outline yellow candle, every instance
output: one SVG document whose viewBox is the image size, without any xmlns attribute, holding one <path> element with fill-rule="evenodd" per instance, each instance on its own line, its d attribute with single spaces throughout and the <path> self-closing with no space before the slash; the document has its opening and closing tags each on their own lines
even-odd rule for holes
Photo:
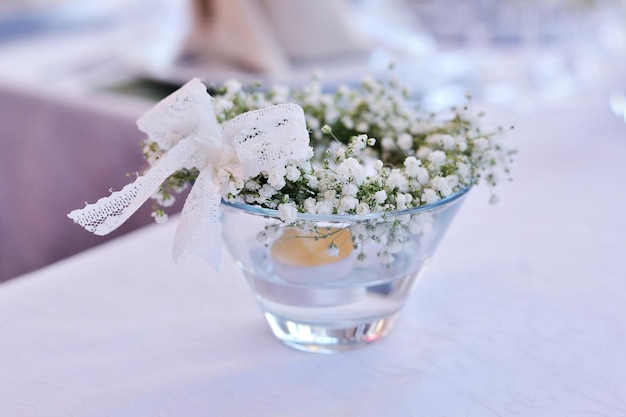
<svg viewBox="0 0 626 417">
<path fill-rule="evenodd" d="M 322 228 L 320 234 L 309 233 L 293 228 L 289 228 L 284 231 L 280 239 L 272 246 L 271 253 L 273 258 L 277 261 L 286 265 L 302 267 L 312 267 L 332 264 L 343 260 L 349 256 L 353 251 L 353 245 L 350 230 L 348 229 L 331 228 L 328 230 Z M 330 254 L 328 248 L 334 244 L 338 250 L 338 254 L 334 256 Z"/>
<path fill-rule="evenodd" d="M 274 273 L 284 281 L 294 285 L 285 285 L 261 280 L 256 286 L 258 291 L 262 291 L 264 297 L 284 304 L 313 307 L 325 307 L 358 301 L 366 295 L 366 288 L 357 286 L 340 287 L 325 287 L 320 285 L 345 278 L 355 269 L 356 252 L 353 247 L 352 236 L 349 229 L 333 228 L 329 230 L 321 229 L 319 234 L 309 233 L 293 228 L 289 228 L 284 230 L 279 240 L 275 242 L 271 248 L 270 255 Z M 336 257 L 329 253 L 328 248 L 332 243 L 335 247 Z"/>
</svg>

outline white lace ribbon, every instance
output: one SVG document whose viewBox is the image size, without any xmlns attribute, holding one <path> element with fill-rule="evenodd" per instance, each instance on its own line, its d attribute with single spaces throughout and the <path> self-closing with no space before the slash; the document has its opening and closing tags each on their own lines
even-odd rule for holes
<svg viewBox="0 0 626 417">
<path fill-rule="evenodd" d="M 166 151 L 146 174 L 137 178 L 134 182 L 86 207 L 69 213 L 68 217 L 95 235 L 106 235 L 121 225 L 148 200 L 168 177 L 178 170 L 185 168 L 197 168 L 200 172 L 185 202 L 174 240 L 173 255 L 176 261 L 183 254 L 193 254 L 202 257 L 218 269 L 221 246 L 220 202 L 223 193 L 217 181 L 217 172 L 223 168 L 236 178 L 246 180 L 279 165 L 306 160 L 309 154 L 309 138 L 302 108 L 294 104 L 283 104 L 245 113 L 236 117 L 220 126 L 213 112 L 212 98 L 207 92 L 206 86 L 198 79 L 194 79 L 160 102 L 137 121 L 138 128 L 148 135 L 148 139 Z"/>
</svg>

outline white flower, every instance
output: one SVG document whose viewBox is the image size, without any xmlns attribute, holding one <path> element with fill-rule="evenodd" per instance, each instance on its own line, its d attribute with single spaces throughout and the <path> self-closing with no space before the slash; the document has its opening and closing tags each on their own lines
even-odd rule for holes
<svg viewBox="0 0 626 417">
<path fill-rule="evenodd" d="M 239 194 L 243 188 L 244 187 L 244 183 L 242 179 L 236 178 L 228 182 L 228 194 L 235 195 Z"/>
<path fill-rule="evenodd" d="M 439 192 L 443 197 L 447 197 L 448 196 L 452 193 L 452 189 L 447 179 L 443 177 L 439 176 L 434 178 L 431 181 L 431 185 L 434 190 L 439 191 Z"/>
<path fill-rule="evenodd" d="M 242 87 L 242 83 L 234 79 L 230 79 L 226 81 L 225 80 L 224 86 L 226 90 L 226 94 L 229 95 L 234 95 L 241 91 Z"/>
<path fill-rule="evenodd" d="M 419 183 L 423 184 L 427 183 L 430 177 L 427 169 L 423 167 L 418 167 L 417 169 L 417 173 L 416 177 Z"/>
<path fill-rule="evenodd" d="M 432 148 L 425 146 L 423 146 L 418 148 L 416 153 L 416 157 L 422 161 L 427 159 L 429 155 L 433 152 Z"/>
<path fill-rule="evenodd" d="M 388 150 L 393 150 L 396 146 L 393 139 L 389 137 L 384 137 L 381 141 L 381 145 L 383 149 Z"/>
<path fill-rule="evenodd" d="M 339 118 L 340 114 L 338 110 L 334 108 L 328 108 L 325 113 L 324 116 L 325 120 L 329 121 L 333 121 Z"/>
<path fill-rule="evenodd" d="M 366 203 L 360 203 L 357 205 L 356 212 L 357 214 L 361 216 L 362 216 L 366 215 L 370 213 L 370 209 L 368 204 Z"/>
<path fill-rule="evenodd" d="M 339 247 L 332 241 L 326 249 L 327 256 L 328 255 L 332 257 L 338 257 L 340 253 Z"/>
<path fill-rule="evenodd" d="M 156 223 L 161 224 L 166 223 L 168 219 L 168 214 L 161 210 L 159 210 L 152 212 L 151 215 L 154 219 Z"/>
<path fill-rule="evenodd" d="M 400 171 L 396 169 L 391 171 L 386 181 L 388 188 L 392 190 L 396 189 L 400 191 L 404 192 L 408 190 L 408 181 L 406 177 Z"/>
<path fill-rule="evenodd" d="M 296 221 L 297 217 L 298 210 L 293 203 L 288 203 L 284 204 L 278 204 L 278 210 L 279 218 L 286 224 L 292 224 Z"/>
<path fill-rule="evenodd" d="M 225 97 L 221 96 L 219 96 L 213 100 L 213 108 L 216 115 L 220 115 L 230 110 L 233 106 L 233 102 Z"/>
<path fill-rule="evenodd" d="M 392 128 L 396 131 L 404 131 L 408 129 L 409 123 L 408 121 L 402 118 L 395 118 L 391 123 Z"/>
<path fill-rule="evenodd" d="M 381 171 L 384 165 L 382 161 L 380 160 L 375 160 L 373 164 L 373 168 L 377 171 Z"/>
<path fill-rule="evenodd" d="M 415 135 L 420 134 L 422 134 L 428 132 L 431 128 L 431 127 L 428 123 L 421 121 L 414 121 L 416 122 L 412 123 L 409 129 L 410 133 Z"/>
<path fill-rule="evenodd" d="M 348 96 L 350 92 L 351 91 L 349 86 L 345 84 L 340 84 L 337 89 L 337 93 L 340 95 L 344 96 Z"/>
<path fill-rule="evenodd" d="M 406 174 L 410 177 L 416 177 L 418 173 L 418 169 L 422 162 L 413 156 L 410 156 L 405 159 L 404 164 L 406 170 Z"/>
<path fill-rule="evenodd" d="M 344 214 L 356 208 L 359 201 L 356 198 L 352 197 L 343 197 L 340 201 L 337 211 L 338 214 Z"/>
<path fill-rule="evenodd" d="M 387 198 L 387 194 L 384 190 L 380 190 L 375 193 L 374 196 L 375 201 L 379 204 L 383 204 L 386 200 Z"/>
<path fill-rule="evenodd" d="M 436 134 L 430 135 L 426 138 L 426 142 L 432 144 L 436 144 L 441 145 L 445 149 L 453 149 L 456 142 L 453 136 L 446 134 L 442 134 L 438 133 Z"/>
<path fill-rule="evenodd" d="M 173 195 L 169 193 L 165 194 L 161 193 L 155 193 L 152 197 L 156 202 L 159 205 L 164 208 L 172 206 L 175 203 L 176 199 Z"/>
<path fill-rule="evenodd" d="M 340 165 L 336 168 L 336 177 L 338 182 L 345 183 L 349 181 L 349 180 L 353 180 L 356 185 L 361 185 L 365 179 L 366 175 L 364 168 L 362 167 L 357 159 L 351 157 L 342 161 Z"/>
<path fill-rule="evenodd" d="M 290 90 L 289 87 L 282 85 L 278 85 L 278 84 L 271 87 L 270 93 L 273 97 L 273 101 L 276 103 L 284 103 L 288 101 L 289 101 Z"/>
<path fill-rule="evenodd" d="M 268 176 L 268 183 L 277 190 L 282 189 L 286 185 L 285 178 L 287 171 L 285 166 L 275 166 L 269 169 Z"/>
<path fill-rule="evenodd" d="M 310 197 L 306 199 L 305 200 L 303 204 L 304 207 L 306 212 L 310 214 L 316 214 L 316 204 L 317 200 L 314 197 Z"/>
<path fill-rule="evenodd" d="M 300 177 L 300 171 L 295 167 L 291 165 L 290 165 L 286 167 L 286 177 L 289 181 L 293 182 L 297 181 Z"/>
<path fill-rule="evenodd" d="M 398 210 L 403 210 L 407 208 L 406 203 L 406 198 L 404 194 L 396 194 L 396 205 Z"/>
<path fill-rule="evenodd" d="M 436 167 L 440 166 L 444 164 L 446 160 L 446 156 L 445 152 L 439 150 L 435 150 L 437 151 L 433 151 L 428 157 L 428 160 Z"/>
<path fill-rule="evenodd" d="M 277 190 L 275 188 L 268 184 L 264 184 L 258 191 L 259 196 L 262 200 L 266 200 L 271 199 L 272 196 L 275 195 Z"/>
<path fill-rule="evenodd" d="M 342 195 L 344 196 L 348 196 L 352 197 L 356 196 L 360 188 L 353 183 L 347 183 L 349 184 L 345 184 L 342 188 Z"/>
<path fill-rule="evenodd" d="M 357 124 L 356 129 L 359 132 L 367 132 L 369 128 L 369 126 L 368 124 L 364 122 L 361 122 Z"/>
<path fill-rule="evenodd" d="M 334 207 L 334 201 L 322 200 L 324 201 L 318 201 L 316 204 L 315 209 L 315 213 L 322 215 L 332 214 Z"/>
<path fill-rule="evenodd" d="M 404 134 L 399 135 L 397 144 L 399 148 L 405 151 L 412 149 L 413 145 L 413 138 L 410 134 L 406 133 L 402 133 Z"/>
<path fill-rule="evenodd" d="M 348 129 L 352 129 L 354 126 L 354 124 L 352 120 L 349 116 L 345 116 L 341 118 L 341 120 L 342 124 Z"/>
<path fill-rule="evenodd" d="M 355 138 L 351 145 L 354 150 L 359 151 L 364 150 L 367 145 L 367 135 L 360 135 L 356 137 Z"/>
<path fill-rule="evenodd" d="M 318 185 L 319 181 L 317 176 L 309 174 L 306 174 L 305 177 L 308 186 L 314 189 L 318 187 Z"/>
<path fill-rule="evenodd" d="M 331 203 L 334 205 L 335 200 L 337 199 L 336 194 L 337 194 L 335 190 L 331 189 L 332 190 L 326 190 L 324 193 L 324 201 L 327 202 Z"/>
<path fill-rule="evenodd" d="M 436 201 L 440 200 L 439 196 L 435 190 L 428 188 L 427 187 L 422 194 L 421 199 L 424 203 L 429 204 L 436 202 Z"/>
</svg>

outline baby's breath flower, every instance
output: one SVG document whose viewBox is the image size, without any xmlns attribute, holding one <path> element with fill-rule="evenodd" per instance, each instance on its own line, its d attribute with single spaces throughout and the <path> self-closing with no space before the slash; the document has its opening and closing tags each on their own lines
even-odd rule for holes
<svg viewBox="0 0 626 417">
<path fill-rule="evenodd" d="M 381 145 L 383 149 L 390 150 L 394 149 L 396 147 L 393 139 L 389 137 L 383 137 L 383 138 L 381 141 Z"/>
<path fill-rule="evenodd" d="M 431 114 L 422 112 L 409 94 L 409 89 L 395 77 L 385 79 L 363 78 L 360 85 L 352 87 L 340 85 L 334 93 L 322 89 L 321 77 L 314 77 L 311 82 L 293 89 L 278 85 L 263 89 L 260 84 L 245 86 L 236 80 L 229 80 L 220 87 L 212 102 L 214 112 L 219 123 L 223 123 L 245 112 L 280 103 L 295 103 L 303 108 L 311 145 L 304 158 L 277 165 L 250 178 L 239 178 L 238 170 L 217 169 L 215 181 L 224 200 L 276 209 L 285 224 L 295 222 L 298 212 L 321 215 L 334 214 L 351 214 L 364 215 L 378 211 L 394 211 L 433 203 L 483 181 L 493 188 L 507 174 L 512 152 L 499 141 L 503 129 L 484 130 L 471 106 L 459 106 L 450 111 Z M 155 221 L 168 218 L 162 209 L 175 201 L 172 192 L 179 192 L 193 184 L 199 173 L 198 169 L 176 171 L 155 194 Z M 153 166 L 165 152 L 154 142 L 148 141 L 143 148 L 144 157 Z M 385 241 L 387 234 L 382 233 L 374 238 Z M 369 257 L 362 253 L 358 255 L 364 262 Z M 393 259 L 392 251 L 381 255 Z M 389 234 L 390 239 L 400 239 Z"/>
<path fill-rule="evenodd" d="M 380 190 L 375 193 L 374 196 L 375 201 L 379 204 L 383 204 L 386 200 L 387 198 L 387 194 L 384 190 Z"/>
<path fill-rule="evenodd" d="M 171 206 L 175 203 L 176 199 L 171 193 L 166 193 L 162 191 L 154 194 L 152 197 L 158 205 L 165 208 Z"/>
<path fill-rule="evenodd" d="M 431 152 L 427 159 L 436 167 L 438 167 L 444 164 L 446 160 L 446 156 L 445 152 L 438 150 Z"/>
<path fill-rule="evenodd" d="M 370 208 L 368 204 L 363 202 L 361 203 L 359 203 L 356 208 L 356 213 L 361 216 L 362 216 L 366 215 L 370 213 Z"/>
<path fill-rule="evenodd" d="M 228 95 L 232 95 L 236 94 L 241 90 L 242 86 L 241 82 L 238 81 L 233 79 L 230 79 L 225 82 L 224 86 L 226 90 L 226 94 Z"/>
<path fill-rule="evenodd" d="M 300 171 L 295 167 L 289 164 L 286 168 L 286 179 L 292 182 L 293 182 L 297 181 L 300 177 Z"/>
<path fill-rule="evenodd" d="M 398 190 L 404 192 L 408 190 L 408 180 L 404 174 L 400 171 L 396 169 L 391 171 L 387 179 L 386 183 L 387 187 L 391 190 Z"/>
<path fill-rule="evenodd" d="M 345 214 L 350 211 L 354 210 L 357 206 L 359 200 L 355 198 L 350 196 L 346 196 L 341 198 L 337 211 L 338 214 Z"/>
<path fill-rule="evenodd" d="M 326 249 L 327 256 L 328 255 L 332 257 L 338 257 L 340 253 L 339 247 L 333 242 L 330 243 Z"/>
<path fill-rule="evenodd" d="M 367 132 L 369 128 L 369 126 L 368 124 L 364 122 L 361 122 L 356 126 L 356 130 L 359 132 Z"/>
<path fill-rule="evenodd" d="M 422 194 L 421 198 L 424 203 L 429 204 L 433 203 L 439 200 L 440 199 L 436 191 L 430 188 L 426 188 Z"/>
<path fill-rule="evenodd" d="M 353 183 L 348 183 L 343 186 L 342 191 L 342 195 L 345 196 L 349 196 L 351 197 L 356 196 L 359 190 L 358 186 Z"/>
<path fill-rule="evenodd" d="M 399 135 L 397 143 L 399 148 L 403 150 L 404 151 L 408 151 L 412 149 L 413 147 L 413 138 L 410 134 L 406 133 L 403 133 Z"/>
<path fill-rule="evenodd" d="M 285 204 L 278 204 L 278 210 L 279 218 L 286 224 L 293 224 L 296 220 L 298 211 L 294 204 L 290 203 Z"/>
<path fill-rule="evenodd" d="M 159 209 L 152 212 L 151 215 L 154 219 L 156 223 L 161 224 L 166 223 L 168 219 L 168 214 L 164 212 L 165 211 Z"/>
<path fill-rule="evenodd" d="M 440 176 L 437 176 L 431 180 L 431 186 L 432 186 L 434 190 L 438 191 L 441 195 L 441 196 L 445 197 L 449 196 L 452 192 L 452 189 L 447 179 Z"/>
<path fill-rule="evenodd" d="M 285 166 L 275 166 L 270 169 L 269 174 L 267 179 L 268 183 L 277 190 L 281 189 L 286 185 L 285 178 L 287 171 Z"/>
</svg>

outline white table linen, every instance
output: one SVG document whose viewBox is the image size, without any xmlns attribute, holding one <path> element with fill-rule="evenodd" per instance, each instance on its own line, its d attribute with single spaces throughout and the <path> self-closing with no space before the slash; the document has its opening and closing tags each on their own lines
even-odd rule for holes
<svg viewBox="0 0 626 417">
<path fill-rule="evenodd" d="M 626 124 L 611 112 L 605 91 L 570 100 L 554 108 L 530 115 L 489 111 L 495 118 L 518 126 L 511 136 L 520 151 L 514 169 L 514 182 L 497 187 L 502 203 L 488 207 L 488 192 L 483 187 L 473 190 L 442 243 L 425 276 L 404 309 L 391 336 L 364 349 L 328 356 L 303 353 L 284 347 L 272 335 L 230 256 L 224 257 L 220 274 L 201 261 L 191 259 L 177 266 L 170 254 L 176 219 L 165 225 L 152 225 L 35 272 L 0 285 L 0 416 L 187 416 L 482 416 L 562 416 L 575 417 L 626 416 L 626 203 L 625 188 Z"/>
</svg>

